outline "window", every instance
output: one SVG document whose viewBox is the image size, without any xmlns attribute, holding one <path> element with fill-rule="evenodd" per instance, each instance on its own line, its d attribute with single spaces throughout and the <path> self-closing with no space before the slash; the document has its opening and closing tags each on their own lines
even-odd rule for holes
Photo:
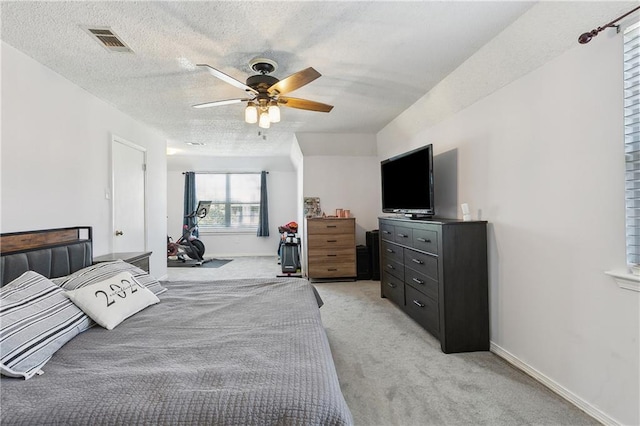
<svg viewBox="0 0 640 426">
<path fill-rule="evenodd" d="M 196 173 L 196 192 L 197 200 L 211 200 L 212 202 L 209 214 L 198 222 L 201 231 L 210 231 L 214 232 L 234 230 L 245 231 L 252 231 L 257 229 L 259 221 L 260 199 L 260 173 Z"/>
<path fill-rule="evenodd" d="M 625 168 L 626 230 L 627 264 L 640 264 L 640 22 L 626 29 L 624 36 L 624 126 L 625 148 Z"/>
</svg>

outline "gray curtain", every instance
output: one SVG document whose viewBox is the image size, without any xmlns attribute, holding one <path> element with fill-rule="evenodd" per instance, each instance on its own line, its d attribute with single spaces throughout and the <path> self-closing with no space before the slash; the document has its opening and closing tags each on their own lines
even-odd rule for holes
<svg viewBox="0 0 640 426">
<path fill-rule="evenodd" d="M 268 172 L 262 170 L 261 175 L 261 189 L 259 219 L 259 223 L 257 233 L 258 237 L 269 237 L 268 207 L 267 184 L 267 176 Z"/>
<path fill-rule="evenodd" d="M 197 207 L 196 193 L 195 172 L 185 172 L 184 201 L 184 215 L 183 224 L 190 228 L 196 224 L 196 217 L 186 217 L 193 213 Z M 199 233 L 197 227 L 193 232 L 193 236 L 198 237 Z"/>
</svg>

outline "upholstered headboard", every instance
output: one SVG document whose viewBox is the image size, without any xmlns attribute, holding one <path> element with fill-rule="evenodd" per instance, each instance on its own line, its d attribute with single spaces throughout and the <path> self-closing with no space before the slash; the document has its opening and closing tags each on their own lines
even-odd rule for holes
<svg viewBox="0 0 640 426">
<path fill-rule="evenodd" d="M 92 226 L 78 226 L 80 227 L 62 228 L 0 234 L 0 287 L 16 278 L 28 270 L 33 270 L 48 278 L 54 278 L 67 275 L 92 264 Z"/>
</svg>

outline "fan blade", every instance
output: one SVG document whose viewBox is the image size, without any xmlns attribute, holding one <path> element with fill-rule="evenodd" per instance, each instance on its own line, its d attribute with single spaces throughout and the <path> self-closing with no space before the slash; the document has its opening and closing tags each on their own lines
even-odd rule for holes
<svg viewBox="0 0 640 426">
<path fill-rule="evenodd" d="M 206 67 L 209 73 L 225 82 L 230 84 L 245 91 L 250 92 L 257 95 L 258 91 L 228 75 L 206 64 L 197 64 L 197 66 L 202 67 Z"/>
<path fill-rule="evenodd" d="M 278 104 L 283 106 L 300 109 L 321 112 L 330 112 L 334 106 L 326 104 L 309 100 L 296 98 L 284 97 L 278 97 Z"/>
<path fill-rule="evenodd" d="M 223 100 L 198 104 L 191 106 L 194 108 L 205 108 L 209 107 L 227 105 L 239 103 L 247 101 L 251 101 L 253 99 L 247 98 L 242 98 L 244 99 L 236 98 L 238 99 L 233 99 Z"/>
<path fill-rule="evenodd" d="M 279 94 L 285 94 L 293 91 L 311 82 L 321 76 L 321 74 L 311 67 L 303 70 L 289 76 L 269 87 L 268 92 L 271 96 Z"/>
</svg>

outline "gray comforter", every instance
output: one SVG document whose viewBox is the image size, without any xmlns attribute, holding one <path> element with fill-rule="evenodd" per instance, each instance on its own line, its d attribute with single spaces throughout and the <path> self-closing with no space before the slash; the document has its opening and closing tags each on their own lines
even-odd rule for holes
<svg viewBox="0 0 640 426">
<path fill-rule="evenodd" d="M 27 380 L 2 378 L 0 384 L 1 424 L 114 424 L 181 424 L 248 425 L 290 424 L 301 425 L 340 425 L 353 423 L 341 391 L 312 286 L 302 279 L 275 279 L 163 283 L 169 290 L 160 297 L 161 303 L 150 307 L 128 319 L 111 331 L 96 326 L 78 336 L 61 348 L 45 366 L 43 375 Z"/>
</svg>

